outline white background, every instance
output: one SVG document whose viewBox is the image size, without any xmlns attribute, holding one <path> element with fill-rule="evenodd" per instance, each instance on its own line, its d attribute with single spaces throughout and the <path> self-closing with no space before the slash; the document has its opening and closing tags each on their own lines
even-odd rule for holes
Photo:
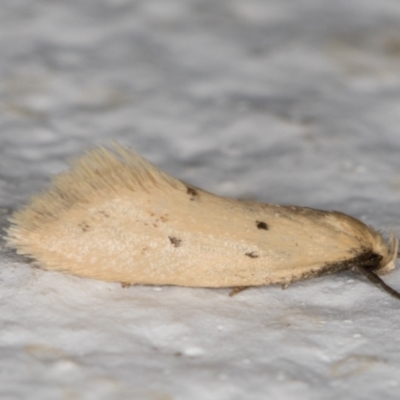
<svg viewBox="0 0 400 400">
<path fill-rule="evenodd" d="M 66 168 L 67 159 L 99 144 L 109 144 L 112 139 L 131 147 L 176 177 L 219 194 L 276 203 L 301 205 L 344 211 L 385 232 L 400 233 L 400 2 L 396 0 L 53 0 L 5 0 L 0 5 L 0 186 L 1 226 L 5 228 L 7 213 L 22 206 L 32 194 L 45 188 L 50 175 Z M 275 286 L 250 289 L 231 298 L 226 289 L 215 290 L 172 287 L 129 287 L 34 269 L 28 261 L 3 248 L 0 255 L 0 399 L 52 399 L 226 400 L 255 399 L 398 399 L 400 394 L 400 303 L 352 272 L 296 283 L 284 291 Z M 386 282 L 400 290 L 400 271 L 385 276 Z"/>
</svg>

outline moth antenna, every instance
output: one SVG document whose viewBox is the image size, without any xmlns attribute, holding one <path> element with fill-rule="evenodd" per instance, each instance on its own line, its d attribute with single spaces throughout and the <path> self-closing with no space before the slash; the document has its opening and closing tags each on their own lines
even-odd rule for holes
<svg viewBox="0 0 400 400">
<path fill-rule="evenodd" d="M 356 266 L 357 270 L 360 272 L 366 277 L 374 284 L 378 286 L 395 298 L 400 300 L 400 293 L 395 290 L 389 286 L 377 275 L 373 272 L 362 266 Z"/>
</svg>

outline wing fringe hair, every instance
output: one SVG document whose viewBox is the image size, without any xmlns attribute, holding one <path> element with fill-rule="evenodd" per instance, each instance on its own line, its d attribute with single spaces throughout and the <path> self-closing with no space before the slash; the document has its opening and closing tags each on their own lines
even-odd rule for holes
<svg viewBox="0 0 400 400">
<path fill-rule="evenodd" d="M 79 204 L 90 204 L 94 198 L 110 197 L 110 192 L 120 195 L 122 191 L 133 192 L 139 190 L 149 191 L 154 188 L 163 189 L 163 188 L 184 190 L 185 186 L 182 182 L 165 173 L 154 165 L 142 157 L 132 149 L 125 148 L 114 142 L 112 151 L 102 146 L 87 152 L 84 156 L 69 162 L 70 169 L 57 175 L 53 178 L 49 189 L 33 197 L 30 203 L 13 215 L 10 219 L 11 225 L 7 232 L 11 243 L 23 231 L 33 231 L 43 224 L 59 218 L 61 213 Z"/>
</svg>

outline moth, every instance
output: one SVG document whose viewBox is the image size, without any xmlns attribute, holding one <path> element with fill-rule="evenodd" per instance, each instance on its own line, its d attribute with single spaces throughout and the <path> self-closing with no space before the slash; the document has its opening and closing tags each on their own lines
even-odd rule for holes
<svg viewBox="0 0 400 400">
<path fill-rule="evenodd" d="M 273 284 L 288 285 L 296 281 L 345 270 L 355 269 L 395 297 L 400 298 L 400 294 L 386 285 L 378 275 L 387 273 L 394 269 L 397 256 L 398 242 L 392 232 L 387 242 L 377 231 L 354 218 L 337 211 L 323 211 L 306 207 L 273 205 L 221 197 L 185 183 L 165 173 L 130 149 L 115 145 L 113 151 L 100 147 L 90 151 L 71 164 L 71 169 L 55 176 L 50 189 L 34 197 L 29 204 L 12 215 L 7 233 L 7 245 L 16 249 L 17 253 L 30 257 L 44 269 L 62 271 L 84 277 L 121 282 L 125 284 L 170 285 L 217 288 L 226 287 L 239 288 Z"/>
</svg>

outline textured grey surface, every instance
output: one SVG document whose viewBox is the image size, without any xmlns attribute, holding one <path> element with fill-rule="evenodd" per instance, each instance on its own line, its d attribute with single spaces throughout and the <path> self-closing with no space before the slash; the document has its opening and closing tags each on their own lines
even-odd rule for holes
<svg viewBox="0 0 400 400">
<path fill-rule="evenodd" d="M 305 205 L 347 212 L 386 232 L 392 230 L 400 237 L 400 5 L 399 1 L 235 0 L 230 1 L 182 0 L 90 0 L 80 1 L 3 0 L 0 10 L 0 70 L 1 82 L 0 147 L 0 226 L 6 226 L 5 216 L 47 185 L 49 175 L 65 168 L 65 160 L 93 146 L 114 140 L 132 147 L 175 176 L 219 194 L 279 203 Z M 399 303 L 351 272 L 295 284 L 283 292 L 278 286 L 250 289 L 230 299 L 227 290 L 135 287 L 124 289 L 118 285 L 42 271 L 4 248 L 0 256 L 0 398 L 5 399 L 130 399 L 173 400 L 306 399 L 398 399 L 400 379 Z M 396 271 L 384 278 L 391 285 L 400 289 L 400 273 Z"/>
</svg>

